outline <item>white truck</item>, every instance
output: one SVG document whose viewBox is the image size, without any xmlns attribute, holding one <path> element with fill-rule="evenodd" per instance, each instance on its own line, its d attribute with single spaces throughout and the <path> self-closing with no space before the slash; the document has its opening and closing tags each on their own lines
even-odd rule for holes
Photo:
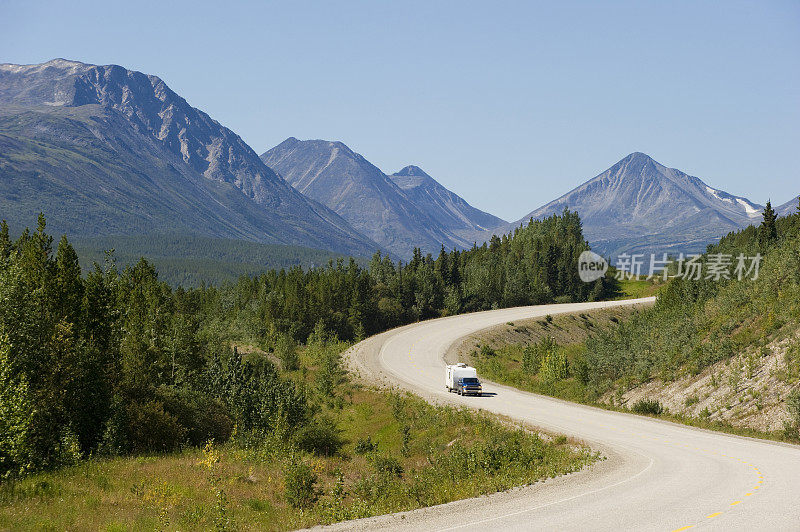
<svg viewBox="0 0 800 532">
<path fill-rule="evenodd" d="M 477 372 L 475 368 L 462 363 L 455 364 L 446 366 L 446 387 L 449 392 L 455 391 L 460 395 L 482 395 L 482 386 L 477 377 Z"/>
</svg>

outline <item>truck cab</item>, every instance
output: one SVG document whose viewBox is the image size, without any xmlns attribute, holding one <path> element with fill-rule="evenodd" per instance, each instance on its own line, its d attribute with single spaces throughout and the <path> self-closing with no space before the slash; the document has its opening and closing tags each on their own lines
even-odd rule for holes
<svg viewBox="0 0 800 532">
<path fill-rule="evenodd" d="M 482 385 L 477 377 L 463 377 L 458 379 L 456 387 L 456 392 L 460 395 L 473 395 L 482 396 Z"/>
</svg>

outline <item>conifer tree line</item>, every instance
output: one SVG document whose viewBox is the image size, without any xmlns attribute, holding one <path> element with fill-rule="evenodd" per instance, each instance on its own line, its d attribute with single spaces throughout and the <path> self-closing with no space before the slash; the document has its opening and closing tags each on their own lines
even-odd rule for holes
<svg viewBox="0 0 800 532">
<path fill-rule="evenodd" d="M 341 260 L 322 268 L 272 271 L 220 287 L 170 288 L 145 259 L 119 271 L 111 257 L 88 272 L 82 272 L 75 251 L 64 236 L 55 248 L 41 215 L 37 228 L 12 240 L 5 222 L 0 227 L 0 478 L 63 465 L 91 455 L 170 451 L 185 445 L 200 445 L 209 440 L 226 441 L 234 430 L 258 435 L 280 428 L 287 434 L 314 423 L 314 412 L 303 386 L 283 374 L 296 366 L 295 344 L 335 338 L 349 342 L 398 325 L 432 317 L 507 306 L 598 299 L 613 295 L 616 286 L 610 277 L 588 285 L 578 279 L 577 256 L 587 248 L 577 213 L 565 211 L 466 251 L 443 251 L 435 258 L 416 251 L 409 263 L 397 263 L 376 253 L 367 269 Z M 230 344 L 233 340 L 251 342 L 279 356 L 282 368 L 262 357 L 244 359 Z M 333 358 L 324 374 L 330 386 L 337 367 Z"/>
<path fill-rule="evenodd" d="M 565 210 L 562 214 L 531 222 L 502 237 L 494 236 L 489 242 L 465 251 L 442 249 L 436 258 L 422 254 L 418 248 L 407 263 L 395 262 L 379 253 L 374 254 L 366 269 L 359 267 L 354 260 L 331 263 L 328 267 L 304 271 L 300 268 L 270 272 L 255 278 L 242 277 L 234 287 L 205 289 L 206 300 L 215 307 L 209 314 L 226 317 L 229 323 L 236 323 L 236 332 L 247 329 L 256 337 L 276 337 L 284 332 L 298 342 L 304 342 L 317 323 L 322 322 L 326 330 L 345 340 L 356 340 L 392 327 L 424 319 L 467 312 L 524 305 L 606 299 L 617 294 L 617 283 L 611 276 L 589 283 L 580 281 L 577 268 L 578 256 L 589 247 L 583 237 L 580 218 L 575 212 Z"/>
</svg>

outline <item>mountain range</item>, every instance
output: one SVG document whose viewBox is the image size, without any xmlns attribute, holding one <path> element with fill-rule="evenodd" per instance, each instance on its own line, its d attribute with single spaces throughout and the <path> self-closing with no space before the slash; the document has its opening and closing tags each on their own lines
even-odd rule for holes
<svg viewBox="0 0 800 532">
<path fill-rule="evenodd" d="M 697 252 L 728 232 L 760 221 L 763 206 L 707 185 L 700 179 L 661 164 L 643 153 L 634 152 L 575 189 L 511 223 L 475 208 L 414 164 L 390 175 L 339 141 L 289 139 L 259 156 L 236 134 L 171 90 L 160 78 L 112 65 L 100 66 L 58 59 L 37 65 L 0 64 L 0 215 L 16 230 L 35 224 L 37 213 L 46 212 L 50 231 L 80 238 L 87 249 L 115 237 L 133 253 L 168 255 L 169 242 L 180 242 L 190 260 L 202 260 L 196 253 L 217 239 L 225 250 L 260 256 L 260 264 L 280 246 L 291 246 L 282 257 L 301 256 L 314 263 L 330 252 L 366 257 L 379 249 L 396 258 L 408 258 L 415 247 L 434 254 L 441 248 L 467 248 L 533 220 L 570 209 L 580 213 L 585 235 L 594 250 L 610 257 L 622 253 Z M 780 216 L 797 211 L 797 198 L 775 208 Z M 233 240 L 274 246 L 270 248 L 236 247 Z M 300 252 L 295 246 L 325 251 Z"/>
<path fill-rule="evenodd" d="M 301 140 L 291 137 L 261 155 L 261 160 L 276 171 L 299 192 L 329 207 L 362 233 L 381 245 L 383 249 L 402 257 L 409 257 L 416 246 L 427 252 L 437 252 L 440 248 L 467 247 L 472 244 L 461 235 L 472 230 L 499 226 L 504 221 L 472 207 L 463 199 L 446 189 L 416 166 L 409 166 L 392 176 L 388 176 L 362 156 L 340 142 L 321 140 Z"/>
<path fill-rule="evenodd" d="M 368 255 L 378 246 L 353 228 L 334 212 L 301 194 L 276 175 L 240 137 L 182 99 L 159 78 L 112 65 L 100 66 L 59 59 L 38 65 L 0 65 L 0 215 L 18 226 L 35 224 L 37 212 L 45 211 L 52 229 L 78 236 L 178 233 L 320 248 L 355 255 Z"/>
</svg>

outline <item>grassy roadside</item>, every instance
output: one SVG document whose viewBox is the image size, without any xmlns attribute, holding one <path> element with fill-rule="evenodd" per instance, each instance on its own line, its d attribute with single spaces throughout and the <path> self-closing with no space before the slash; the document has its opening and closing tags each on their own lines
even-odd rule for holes
<svg viewBox="0 0 800 532">
<path fill-rule="evenodd" d="M 38 473 L 16 482 L 6 481 L 0 485 L 0 529 L 66 530 L 71 529 L 135 530 L 144 529 L 185 529 L 282 530 L 412 509 L 503 490 L 579 470 L 598 458 L 590 450 L 573 445 L 563 437 L 550 440 L 469 410 L 429 405 L 418 397 L 368 389 L 348 381 L 342 371 L 334 371 L 332 393 L 320 394 L 317 390 L 331 355 L 337 355 L 345 345 L 336 343 L 315 351 L 300 352 L 300 368 L 290 373 L 312 395 L 322 421 L 304 429 L 304 434 L 275 434 L 258 438 L 238 436 L 225 445 L 190 448 L 174 454 L 89 460 L 59 471 Z"/>
<path fill-rule="evenodd" d="M 609 311 L 605 310 L 569 315 L 558 315 L 524 323 L 508 324 L 483 333 L 460 348 L 469 353 L 469 359 L 483 378 L 523 390 L 610 410 L 645 415 L 705 429 L 743 436 L 797 443 L 796 439 L 782 430 L 764 431 L 716 420 L 663 410 L 656 414 L 633 402 L 629 405 L 614 404 L 605 400 L 610 390 L 593 387 L 587 377 L 586 358 L 586 339 L 595 334 L 612 331 L 619 323 L 635 314 L 632 310 Z M 518 334 L 521 329 L 525 333 L 522 337 Z"/>
<path fill-rule="evenodd" d="M 641 297 L 648 297 L 658 295 L 658 292 L 664 284 L 660 278 L 647 280 L 643 275 L 635 279 L 620 279 L 619 284 L 620 295 L 615 299 L 637 299 Z"/>
</svg>

